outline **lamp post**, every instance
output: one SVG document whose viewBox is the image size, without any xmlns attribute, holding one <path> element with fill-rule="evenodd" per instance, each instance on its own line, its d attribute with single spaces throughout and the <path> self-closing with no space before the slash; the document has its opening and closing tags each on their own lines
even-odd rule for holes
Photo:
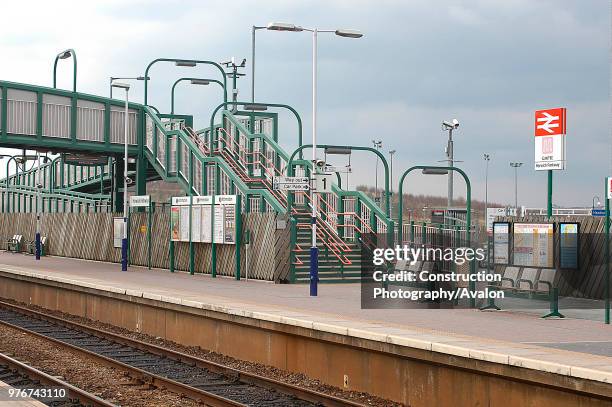
<svg viewBox="0 0 612 407">
<path fill-rule="evenodd" d="M 60 59 L 66 59 L 72 56 L 73 62 L 73 92 L 76 92 L 77 74 L 77 61 L 76 54 L 74 49 L 68 49 L 61 52 L 56 56 L 54 61 L 53 76 L 53 88 L 56 88 L 57 80 L 57 64 Z"/>
<path fill-rule="evenodd" d="M 379 204 L 378 185 L 378 156 L 376 160 L 375 173 L 375 192 L 374 190 L 375 201 L 377 205 Z M 373 147 L 379 151 L 382 147 L 382 141 L 380 140 L 373 140 L 372 139 Z"/>
<path fill-rule="evenodd" d="M 389 151 L 390 159 L 390 170 L 391 186 L 391 190 L 390 192 L 392 196 L 393 194 L 393 157 L 396 152 L 396 150 L 391 150 Z M 393 204 L 392 206 L 391 204 L 390 209 L 389 217 L 392 219 L 392 210 Z"/>
<path fill-rule="evenodd" d="M 251 44 L 252 48 L 251 57 L 251 102 L 254 103 L 255 97 L 255 35 L 257 30 L 268 28 L 265 26 L 258 26 L 252 25 L 252 33 Z"/>
<path fill-rule="evenodd" d="M 517 172 L 518 168 L 522 166 L 524 164 L 521 162 L 510 162 L 510 167 L 514 168 L 515 182 L 515 209 L 518 215 L 518 201 L 517 197 L 518 193 L 518 179 Z"/>
<path fill-rule="evenodd" d="M 483 158 L 485 162 L 485 204 L 484 219 L 485 229 L 487 237 L 487 274 L 490 269 L 490 240 L 491 238 L 488 233 L 488 172 L 490 157 L 488 153 L 483 154 Z"/>
<path fill-rule="evenodd" d="M 111 86 L 125 90 L 124 135 L 124 160 L 123 207 L 123 223 L 122 250 L 122 257 L 121 263 L 122 271 L 127 271 L 128 235 L 128 200 L 127 196 L 128 188 L 128 141 L 129 119 L 129 112 L 128 108 L 129 100 L 129 93 L 130 85 L 126 83 L 113 82 Z"/>
<path fill-rule="evenodd" d="M 597 195 L 593 197 L 592 202 L 592 209 L 595 209 L 595 202 L 597 202 L 597 206 L 600 207 L 601 205 L 601 199 Z"/>
<path fill-rule="evenodd" d="M 42 204 L 41 206 L 40 195 L 41 191 L 44 186 L 41 180 L 41 157 L 39 153 L 37 157 L 38 165 L 37 171 L 36 192 L 36 223 L 35 246 L 35 259 L 40 261 L 42 249 L 40 221 Z M 46 156 L 43 157 L 44 164 L 51 160 Z"/>
<path fill-rule="evenodd" d="M 112 85 L 114 80 L 133 80 L 144 81 L 146 77 L 142 76 L 137 76 L 139 77 L 110 77 L 109 85 L 110 95 L 111 100 L 113 97 L 113 87 Z M 151 78 L 146 78 L 149 79 Z"/>
<path fill-rule="evenodd" d="M 149 75 L 149 71 L 154 64 L 158 62 L 174 62 L 175 66 L 182 67 L 195 67 L 199 64 L 207 65 L 211 65 L 219 70 L 223 79 L 224 98 L 224 102 L 227 102 L 226 79 L 226 75 L 224 70 L 222 66 L 217 63 L 212 61 L 200 60 L 190 60 L 171 58 L 157 58 L 148 64 L 145 70 L 144 79 L 145 83 L 144 88 L 144 106 L 148 105 L 148 83 L 150 79 Z"/>
<path fill-rule="evenodd" d="M 171 114 L 175 114 L 174 113 L 175 89 L 178 84 L 183 81 L 190 81 L 191 84 L 196 85 L 208 86 L 211 83 L 215 83 L 223 88 L 223 82 L 214 79 L 202 78 L 198 78 L 184 77 L 176 80 L 172 86 L 171 91 Z"/>
<path fill-rule="evenodd" d="M 307 31 L 312 33 L 312 151 L 313 171 L 316 164 L 316 153 L 317 145 L 316 141 L 317 131 L 317 43 L 318 33 L 333 33 L 341 37 L 354 38 L 359 38 L 363 36 L 361 32 L 353 30 L 324 30 L 304 28 L 293 24 L 279 23 L 269 23 L 266 28 L 275 31 L 292 31 L 294 32 Z M 311 216 L 312 230 L 312 243 L 310 253 L 310 296 L 317 296 L 318 284 L 318 253 L 316 232 L 317 208 L 314 200 L 315 196 L 312 187 L 310 190 L 310 199 L 312 210 Z"/>
</svg>

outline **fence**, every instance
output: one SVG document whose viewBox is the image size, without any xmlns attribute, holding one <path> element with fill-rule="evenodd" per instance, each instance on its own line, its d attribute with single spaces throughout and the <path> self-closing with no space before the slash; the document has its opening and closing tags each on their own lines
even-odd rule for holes
<svg viewBox="0 0 612 407">
<path fill-rule="evenodd" d="M 46 251 L 48 255 L 118 263 L 121 259 L 120 249 L 113 247 L 113 216 L 121 216 L 108 213 L 49 213 L 41 215 L 41 235 L 47 237 Z M 266 280 L 273 280 L 275 267 L 275 245 L 276 213 L 250 213 L 243 215 L 243 231 L 250 234 L 248 265 L 245 245 L 240 246 L 243 275 L 248 268 L 248 278 Z M 169 214 L 166 210 L 151 213 L 151 267 L 156 268 L 169 269 L 169 241 L 170 237 Z M 148 266 L 148 245 L 147 234 L 148 224 L 147 213 L 133 213 L 130 218 L 130 265 Z M 9 213 L 0 215 L 0 238 L 4 241 L 16 234 L 22 234 L 26 241 L 34 240 L 36 221 L 35 213 Z M 235 276 L 235 245 L 217 244 L 217 275 Z M 195 273 L 210 273 L 211 244 L 195 243 Z M 187 271 L 189 267 L 189 244 L 177 242 L 175 246 L 175 270 Z"/>
</svg>

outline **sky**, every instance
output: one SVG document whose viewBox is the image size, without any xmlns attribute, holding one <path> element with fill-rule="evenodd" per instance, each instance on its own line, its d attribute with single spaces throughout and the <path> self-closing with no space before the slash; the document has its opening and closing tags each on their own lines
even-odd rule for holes
<svg viewBox="0 0 612 407">
<path fill-rule="evenodd" d="M 514 173 L 509 164 L 512 160 L 525 163 L 518 171 L 518 205 L 546 207 L 546 172 L 534 171 L 533 111 L 544 108 L 567 107 L 567 170 L 554 172 L 554 204 L 562 206 L 590 206 L 595 195 L 603 198 L 604 177 L 612 172 L 612 144 L 610 115 L 610 2 L 601 0 L 469 0 L 407 0 L 247 1 L 56 1 L 50 2 L 21 0 L 3 3 L 0 29 L 0 80 L 51 86 L 54 55 L 67 48 L 75 48 L 78 60 L 78 91 L 106 96 L 110 76 L 142 76 L 149 61 L 161 57 L 224 61 L 230 57 L 247 58 L 246 76 L 238 79 L 239 99 L 250 100 L 251 26 L 278 21 L 319 29 L 352 28 L 364 32 L 363 39 L 342 38 L 329 33 L 318 34 L 318 143 L 371 145 L 373 139 L 382 140 L 384 153 L 394 149 L 394 190 L 401 173 L 412 165 L 434 164 L 445 158 L 446 137 L 440 122 L 457 117 L 461 125 L 454 134 L 456 159 L 471 179 L 474 198 L 485 199 L 485 153 L 490 154 L 488 200 L 504 204 L 514 203 Z M 312 34 L 258 30 L 256 38 L 256 101 L 287 104 L 296 108 L 303 119 L 305 140 L 310 140 L 312 116 Z M 179 76 L 218 78 L 219 73 L 209 68 L 178 68 L 171 64 L 156 64 L 150 71 L 149 103 L 169 113 L 170 87 Z M 176 89 L 176 113 L 193 114 L 198 128 L 207 127 L 212 109 L 221 101 L 221 89 L 181 84 Z M 407 177 L 403 190 L 418 194 L 446 195 L 446 177 L 414 174 Z M 360 152 L 352 157 L 350 183 L 375 185 L 375 158 Z M 291 115 L 280 113 L 280 143 L 288 149 L 297 147 L 296 125 Z M 72 84 L 71 59 L 59 61 L 57 86 L 68 89 Z M 136 83 L 130 98 L 142 102 L 142 83 Z M 463 181 L 456 177 L 455 196 L 466 196 Z M 332 164 L 345 166 L 347 157 L 339 156 L 329 160 Z"/>
</svg>

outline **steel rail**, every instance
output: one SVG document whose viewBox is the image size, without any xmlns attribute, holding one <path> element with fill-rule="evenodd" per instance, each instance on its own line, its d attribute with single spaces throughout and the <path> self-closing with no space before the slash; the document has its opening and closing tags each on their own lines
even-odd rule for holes
<svg viewBox="0 0 612 407">
<path fill-rule="evenodd" d="M 236 369 L 180 352 L 89 326 L 2 301 L 0 301 L 0 308 L 4 308 L 66 327 L 100 337 L 153 354 L 200 367 L 215 373 L 234 378 L 241 382 L 274 390 L 287 395 L 323 406 L 338 407 L 365 407 L 363 404 L 297 386 Z M 183 392 L 184 387 L 200 392 L 201 390 L 159 376 L 160 380 L 156 385 L 164 386 L 170 390 L 175 388 L 177 392 Z M 100 357 L 104 360 L 108 359 L 113 363 L 119 363 L 126 369 L 137 369 L 142 377 L 156 376 L 149 373 L 106 357 L 101 355 L 92 354 L 96 357 Z M 220 405 L 242 406 L 242 404 L 227 399 L 223 399 L 233 404 L 210 404 L 215 406 Z M 15 327 L 53 341 L 54 339 L 20 327 Z M 62 345 L 66 345 L 76 348 L 76 350 L 91 353 L 75 346 L 58 341 Z M 179 387 L 170 387 L 161 381 L 168 380 Z M 210 394 L 216 398 L 222 398 L 216 395 Z M 0 323 L 7 324 L 6 322 L 0 320 Z"/>
<path fill-rule="evenodd" d="M 118 406 L 84 390 L 74 386 L 58 378 L 45 373 L 31 366 L 25 364 L 4 354 L 0 354 L 0 364 L 7 366 L 19 373 L 28 377 L 28 378 L 50 387 L 64 388 L 67 394 L 67 398 L 74 400 L 78 400 L 82 405 L 94 407 L 116 407 Z M 34 396 L 30 398 L 36 399 Z M 18 389 L 20 387 L 14 387 Z"/>
</svg>

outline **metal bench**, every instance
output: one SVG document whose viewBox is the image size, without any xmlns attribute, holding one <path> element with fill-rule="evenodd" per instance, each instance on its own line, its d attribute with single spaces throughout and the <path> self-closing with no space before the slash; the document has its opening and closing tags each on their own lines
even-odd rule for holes
<svg viewBox="0 0 612 407">
<path fill-rule="evenodd" d="M 515 286 L 518 290 L 527 291 L 533 291 L 535 287 L 535 283 L 537 278 L 538 273 L 538 269 L 534 268 L 524 268 L 522 271 L 521 276 L 516 282 Z"/>
<path fill-rule="evenodd" d="M 539 277 L 535 285 L 535 290 L 541 292 L 550 292 L 553 288 L 556 271 L 555 269 L 542 269 L 540 273 Z"/>
<path fill-rule="evenodd" d="M 30 254 L 34 255 L 36 250 L 36 242 L 37 241 L 33 240 L 27 243 L 27 252 Z M 40 245 L 41 243 L 41 255 L 45 256 L 47 236 L 41 236 Z"/>
<path fill-rule="evenodd" d="M 23 239 L 23 235 L 15 235 L 11 238 L 7 240 L 6 245 L 7 243 L 7 250 L 9 251 L 13 251 L 16 253 L 20 251 L 21 249 Z"/>
<path fill-rule="evenodd" d="M 519 267 L 511 266 L 507 266 L 504 271 L 501 281 L 501 288 L 515 288 L 520 269 Z"/>
</svg>

